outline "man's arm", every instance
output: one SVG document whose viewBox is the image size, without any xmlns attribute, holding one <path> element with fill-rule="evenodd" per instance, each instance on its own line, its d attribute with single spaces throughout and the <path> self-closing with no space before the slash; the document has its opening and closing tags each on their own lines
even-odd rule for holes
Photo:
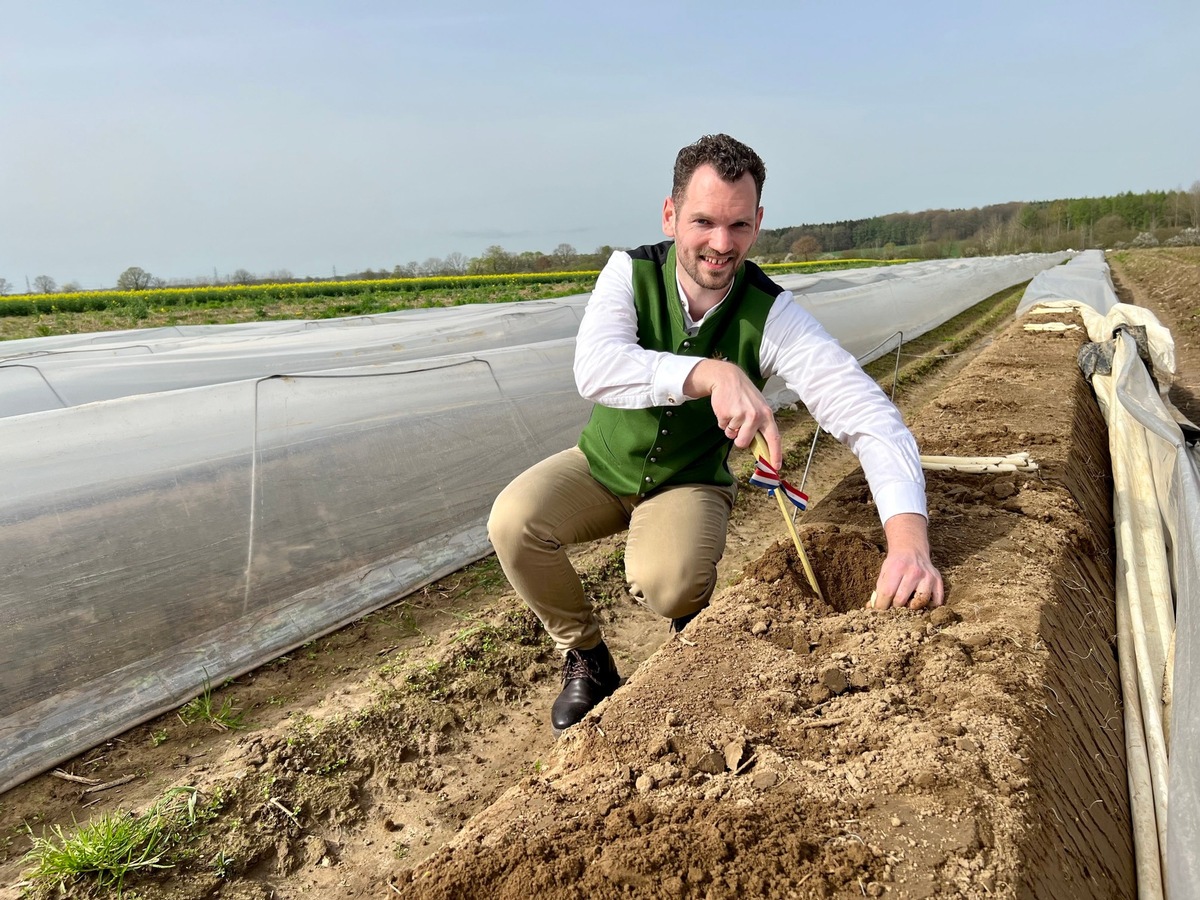
<svg viewBox="0 0 1200 900">
<path fill-rule="evenodd" d="M 874 607 L 880 609 L 901 606 L 917 609 L 944 603 L 943 581 L 931 559 L 927 526 L 924 476 L 916 443 L 895 406 L 846 350 L 840 347 L 808 313 L 797 305 L 789 293 L 781 296 L 767 321 L 763 345 L 763 372 L 779 375 L 798 395 L 820 425 L 856 453 L 867 478 L 887 537 L 888 553 L 877 580 Z"/>
<path fill-rule="evenodd" d="M 764 374 L 780 376 L 797 395 L 822 428 L 849 448 L 859 458 L 883 523 L 897 513 L 926 513 L 925 482 L 916 443 L 894 404 L 850 355 L 787 293 L 782 294 L 765 325 L 761 363 Z"/>
</svg>

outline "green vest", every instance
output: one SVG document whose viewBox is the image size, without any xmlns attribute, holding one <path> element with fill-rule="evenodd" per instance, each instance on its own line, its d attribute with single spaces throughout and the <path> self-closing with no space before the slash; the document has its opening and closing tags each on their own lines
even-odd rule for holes
<svg viewBox="0 0 1200 900">
<path fill-rule="evenodd" d="M 671 406 L 624 410 L 596 404 L 578 442 L 588 459 L 592 476 L 618 496 L 644 495 L 663 486 L 678 484 L 734 484 L 727 462 L 732 443 L 718 426 L 708 396 Z M 767 316 L 781 289 L 755 265 L 746 261 L 737 271 L 731 292 L 692 337 L 686 332 L 676 276 L 675 242 L 668 241 L 628 251 L 633 261 L 633 296 L 638 325 L 638 342 L 643 348 L 681 355 L 721 359 L 737 363 L 761 391 L 766 380 L 759 368 L 760 343 Z"/>
</svg>

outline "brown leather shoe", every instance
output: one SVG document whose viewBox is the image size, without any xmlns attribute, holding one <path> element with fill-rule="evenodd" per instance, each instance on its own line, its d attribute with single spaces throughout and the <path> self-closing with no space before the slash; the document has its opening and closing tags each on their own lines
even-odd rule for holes
<svg viewBox="0 0 1200 900">
<path fill-rule="evenodd" d="M 602 640 L 596 647 L 589 650 L 568 650 L 565 657 L 562 675 L 563 689 L 555 701 L 551 711 L 551 724 L 555 735 L 577 723 L 592 709 L 615 691 L 620 684 L 620 677 L 610 652 Z"/>
</svg>

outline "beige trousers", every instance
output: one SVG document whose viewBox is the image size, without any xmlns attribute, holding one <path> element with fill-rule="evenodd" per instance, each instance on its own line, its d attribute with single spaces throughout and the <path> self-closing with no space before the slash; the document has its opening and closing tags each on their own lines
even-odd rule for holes
<svg viewBox="0 0 1200 900">
<path fill-rule="evenodd" d="M 601 641 L 601 631 L 578 575 L 567 558 L 566 547 L 628 530 L 625 557 L 626 578 L 633 597 L 658 615 L 675 618 L 706 607 L 716 585 L 716 566 L 724 551 L 728 519 L 737 490 L 736 486 L 688 485 L 665 487 L 645 496 L 618 497 L 593 478 L 583 451 L 572 447 L 533 466 L 513 480 L 494 501 L 487 530 L 503 570 L 517 593 L 535 612 L 560 651 L 592 648 Z"/>
</svg>

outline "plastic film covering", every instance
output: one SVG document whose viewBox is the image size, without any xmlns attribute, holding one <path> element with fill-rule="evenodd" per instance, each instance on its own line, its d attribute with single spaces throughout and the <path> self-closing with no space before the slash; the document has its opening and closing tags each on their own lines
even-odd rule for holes
<svg viewBox="0 0 1200 900">
<path fill-rule="evenodd" d="M 927 261 L 892 267 L 810 275 L 775 276 L 774 281 L 798 294 L 798 301 L 863 364 L 886 354 L 900 342 L 895 332 L 902 332 L 904 341 L 913 339 L 998 292 L 1028 280 L 1071 257 L 1069 253 L 1058 253 Z"/>
<path fill-rule="evenodd" d="M 1196 611 L 1200 557 L 1200 455 L 1196 447 L 1187 445 L 1171 411 L 1165 405 L 1128 332 L 1120 334 L 1116 364 L 1116 396 L 1127 415 L 1143 429 L 1154 496 L 1146 498 L 1161 517 L 1166 532 L 1164 549 L 1174 584 L 1174 631 L 1165 636 L 1175 641 L 1173 668 L 1166 673 L 1171 685 L 1168 727 L 1169 731 L 1166 816 L 1165 849 L 1166 897 L 1175 898 L 1193 896 L 1200 879 L 1200 669 L 1197 654 L 1200 650 L 1200 624 Z"/>
<path fill-rule="evenodd" d="M 1038 303 L 1050 300 L 1071 300 L 1080 302 L 1104 316 L 1118 301 L 1103 252 L 1099 250 L 1086 250 L 1073 257 L 1067 265 L 1042 271 L 1034 277 L 1024 294 L 1017 311 L 1018 316 Z"/>
<path fill-rule="evenodd" d="M 154 391 L 166 391 L 294 372 L 309 372 L 398 361 L 574 337 L 586 302 L 586 294 L 560 300 L 409 310 L 382 315 L 329 320 L 261 322 L 224 326 L 189 326 L 20 340 L 0 343 L 0 416 L 19 415 Z"/>
<path fill-rule="evenodd" d="M 574 444 L 589 412 L 572 379 L 573 338 L 587 297 L 428 310 L 342 320 L 174 328 L 17 341 L 0 345 L 0 595 L 0 791 L 191 698 L 205 683 L 234 677 L 490 552 L 484 527 L 491 502 L 508 480 L 539 459 Z M 1062 258 L 1041 255 L 804 276 L 799 298 L 843 345 L 858 349 L 900 330 L 909 338 Z"/>
<path fill-rule="evenodd" d="M 492 497 L 531 461 L 574 444 L 588 409 L 567 378 L 550 383 L 546 371 L 569 372 L 574 342 L 567 340 L 417 364 L 274 378 L 135 397 L 7 419 L 0 424 L 7 459 L 0 519 L 6 566 L 0 586 L 0 656 L 6 663 L 0 691 L 0 791 L 87 746 L 181 703 L 196 693 L 206 672 L 214 681 L 239 674 L 489 552 L 484 526 Z"/>
<path fill-rule="evenodd" d="M 0 417 L 61 408 L 152 391 L 166 391 L 292 372 L 309 372 L 525 344 L 574 336 L 588 296 L 580 295 L 557 300 L 413 310 L 336 320 L 264 322 L 224 326 L 188 326 L 20 340 L 0 344 Z M 883 268 L 775 277 L 776 282 L 797 292 L 797 300 L 858 358 L 867 363 L 898 344 L 897 331 L 910 340 L 995 293 L 1065 259 L 1066 253 L 933 261 Z"/>
<path fill-rule="evenodd" d="M 1197 609 L 1200 574 L 1200 450 L 1187 443 L 1179 423 L 1184 419 L 1166 397 L 1174 372 L 1173 338 L 1147 310 L 1119 303 L 1101 254 L 1090 252 L 1059 271 L 1075 269 L 1069 280 L 1035 278 L 1028 291 L 1037 295 L 1020 308 L 1045 313 L 1059 303 L 1080 308 L 1091 340 L 1111 347 L 1111 374 L 1093 374 L 1092 381 L 1108 422 L 1114 470 L 1114 507 L 1118 545 L 1118 649 L 1121 656 L 1131 799 L 1134 817 L 1139 893 L 1142 897 L 1190 898 L 1200 882 L 1200 631 Z M 1140 354 L 1134 335 L 1125 326 L 1145 329 L 1148 365 Z M 1087 272 L 1091 285 L 1075 275 Z"/>
</svg>

